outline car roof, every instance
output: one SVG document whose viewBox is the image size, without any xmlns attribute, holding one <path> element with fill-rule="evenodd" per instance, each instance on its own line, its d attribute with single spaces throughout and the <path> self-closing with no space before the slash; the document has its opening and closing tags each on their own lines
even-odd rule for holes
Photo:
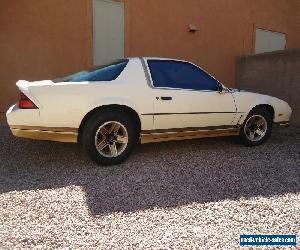
<svg viewBox="0 0 300 250">
<path fill-rule="evenodd" d="M 185 60 L 173 58 L 169 58 L 157 57 L 129 57 L 125 59 L 132 60 L 140 59 L 149 60 L 169 60 L 173 61 L 188 62 Z"/>
<path fill-rule="evenodd" d="M 191 62 L 185 60 L 179 59 L 170 58 L 154 57 L 133 57 L 131 58 L 126 58 L 129 60 L 133 60 L 131 59 L 137 60 L 141 59 L 148 60 L 163 60 L 174 61 L 190 63 L 194 65 L 199 68 L 210 76 L 218 82 L 220 83 L 222 83 L 218 80 L 212 75 L 206 71 L 206 70 L 199 66 Z"/>
</svg>

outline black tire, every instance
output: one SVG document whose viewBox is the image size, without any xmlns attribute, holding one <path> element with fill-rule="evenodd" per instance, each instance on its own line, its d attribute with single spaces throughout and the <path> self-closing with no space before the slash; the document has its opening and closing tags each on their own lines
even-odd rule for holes
<svg viewBox="0 0 300 250">
<path fill-rule="evenodd" d="M 134 122 L 130 115 L 125 112 L 120 111 L 116 110 L 108 110 L 110 109 L 98 112 L 91 117 L 87 122 L 84 128 L 82 138 L 82 143 L 85 150 L 91 159 L 96 163 L 103 166 L 116 165 L 121 163 L 127 159 L 132 151 L 134 147 L 137 143 L 139 138 L 139 133 L 138 128 Z M 127 145 L 124 150 L 121 154 L 115 157 L 107 157 L 101 154 L 97 149 L 95 141 L 95 137 L 99 128 L 105 124 L 110 122 L 117 122 L 124 126 L 128 135 L 128 140 Z"/>
<path fill-rule="evenodd" d="M 252 110 L 248 115 L 243 124 L 240 130 L 239 138 L 242 143 L 247 146 L 257 146 L 262 144 L 266 142 L 270 136 L 272 131 L 272 126 L 273 122 L 272 120 L 272 116 L 269 111 L 261 107 L 257 107 Z M 248 132 L 251 127 L 249 125 L 251 121 L 256 119 L 260 119 L 262 117 L 265 119 L 266 123 L 266 128 L 264 127 L 263 131 L 266 131 L 265 132 L 263 136 L 258 135 L 257 133 L 258 138 L 255 140 L 251 140 Z M 257 129 L 256 128 L 253 124 L 253 130 Z"/>
</svg>

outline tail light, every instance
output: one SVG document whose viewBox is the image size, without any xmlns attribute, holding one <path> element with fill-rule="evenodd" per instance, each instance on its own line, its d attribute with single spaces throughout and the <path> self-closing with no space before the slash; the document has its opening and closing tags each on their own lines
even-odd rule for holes
<svg viewBox="0 0 300 250">
<path fill-rule="evenodd" d="M 25 94 L 21 92 L 20 95 L 19 103 L 17 104 L 19 104 L 19 108 L 22 109 L 37 109 L 37 107 Z"/>
</svg>

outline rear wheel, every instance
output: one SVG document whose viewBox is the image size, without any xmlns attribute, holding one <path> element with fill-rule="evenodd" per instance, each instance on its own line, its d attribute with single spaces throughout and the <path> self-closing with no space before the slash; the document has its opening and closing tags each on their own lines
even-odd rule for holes
<svg viewBox="0 0 300 250">
<path fill-rule="evenodd" d="M 82 138 L 84 148 L 93 161 L 100 165 L 115 165 L 120 163 L 127 159 L 138 140 L 138 132 L 134 123 L 129 115 L 124 112 L 117 111 L 106 111 L 95 114 L 87 123 L 84 130 Z"/>
<path fill-rule="evenodd" d="M 240 138 L 243 143 L 248 146 L 255 146 L 260 145 L 267 141 L 271 133 L 272 129 L 272 117 L 270 113 L 266 110 L 262 108 L 256 108 L 250 112 L 241 128 L 240 133 Z"/>
</svg>

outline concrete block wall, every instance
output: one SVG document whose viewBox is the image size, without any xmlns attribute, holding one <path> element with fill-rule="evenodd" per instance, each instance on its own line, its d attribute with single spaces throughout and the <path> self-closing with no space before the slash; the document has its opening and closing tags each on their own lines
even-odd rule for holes
<svg viewBox="0 0 300 250">
<path fill-rule="evenodd" d="M 259 54 L 260 55 L 244 56 L 237 59 L 237 84 L 241 89 L 274 96 L 284 100 L 288 102 L 292 108 L 293 112 L 292 118 L 291 120 L 293 125 L 300 126 L 300 49 L 291 49 L 293 50 L 288 50 Z"/>
</svg>

